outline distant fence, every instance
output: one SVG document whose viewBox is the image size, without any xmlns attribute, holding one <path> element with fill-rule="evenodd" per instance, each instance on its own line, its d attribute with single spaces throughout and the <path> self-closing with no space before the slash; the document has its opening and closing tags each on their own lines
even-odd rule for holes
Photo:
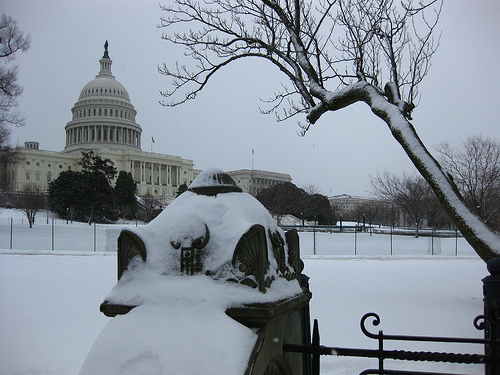
<svg viewBox="0 0 500 375">
<path fill-rule="evenodd" d="M 68 221 L 52 217 L 37 216 L 35 225 L 30 229 L 26 218 L 15 219 L 13 218 L 0 218 L 0 249 L 23 250 L 49 250 L 72 251 L 116 251 L 117 239 L 122 228 L 128 226 L 135 226 L 141 224 L 94 224 L 90 225 L 85 223 Z"/>
<path fill-rule="evenodd" d="M 317 232 L 340 233 L 350 233 L 359 232 L 384 234 L 405 235 L 415 236 L 415 227 L 393 227 L 361 225 L 341 225 L 343 226 L 335 225 L 279 225 L 284 231 L 295 229 L 300 232 Z M 462 237 L 461 232 L 456 229 L 436 229 L 425 227 L 418 230 L 419 236 L 426 237 Z"/>
<path fill-rule="evenodd" d="M 462 236 L 460 232 L 455 230 L 442 230 L 438 231 L 427 228 L 419 230 L 419 237 L 415 238 L 414 228 L 374 228 L 370 230 L 367 225 L 364 232 L 361 227 L 343 227 L 341 232 L 339 227 L 335 226 L 281 226 L 284 231 L 295 229 L 299 231 L 301 255 L 328 255 L 341 256 L 345 255 L 364 256 L 397 255 L 408 256 L 442 255 L 447 256 L 471 256 L 476 254 L 472 248 Z"/>
<path fill-rule="evenodd" d="M 364 256 L 409 255 L 421 256 L 428 255 L 464 256 L 475 255 L 473 250 L 459 233 L 427 230 L 422 230 L 419 238 L 414 238 L 411 230 L 405 228 L 387 232 L 382 229 L 373 230 L 372 233 L 355 231 L 355 228 L 344 227 L 341 233 L 333 227 L 318 226 L 314 227 L 284 227 L 283 230 L 294 229 L 299 229 L 300 246 L 302 255 Z M 95 251 L 116 251 L 117 239 L 122 228 L 139 226 L 143 223 L 89 224 L 41 215 L 37 215 L 34 227 L 30 229 L 26 218 L 0 218 L 0 249 L 27 250 Z"/>
</svg>

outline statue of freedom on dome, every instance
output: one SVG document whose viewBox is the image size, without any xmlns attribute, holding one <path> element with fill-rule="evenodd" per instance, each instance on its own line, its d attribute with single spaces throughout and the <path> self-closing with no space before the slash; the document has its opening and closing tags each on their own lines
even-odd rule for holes
<svg viewBox="0 0 500 375">
<path fill-rule="evenodd" d="M 105 50 L 104 53 L 103 58 L 108 58 L 109 60 L 108 49 L 108 42 L 107 39 L 104 45 Z"/>
</svg>

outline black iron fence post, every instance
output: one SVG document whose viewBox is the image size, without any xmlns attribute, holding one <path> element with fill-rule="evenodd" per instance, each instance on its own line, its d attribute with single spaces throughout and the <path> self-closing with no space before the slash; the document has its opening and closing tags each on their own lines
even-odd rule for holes
<svg viewBox="0 0 500 375">
<path fill-rule="evenodd" d="M 311 345 L 311 338 L 310 315 L 310 310 L 309 303 L 305 304 L 307 305 L 302 306 L 301 312 L 302 338 L 302 345 Z M 311 375 L 312 368 L 311 359 L 311 355 L 304 353 L 302 354 L 303 368 L 303 375 Z M 309 277 L 301 272 L 300 282 L 301 286 L 309 291 Z M 302 270 L 304 267 L 303 262 L 304 261 L 300 260 Z"/>
<path fill-rule="evenodd" d="M 318 321 L 316 318 L 314 321 L 311 346 L 312 349 L 319 348 L 320 346 L 320 339 Z M 317 353 L 313 353 L 311 357 L 313 358 L 311 360 L 312 362 L 311 366 L 312 370 L 312 375 L 319 375 L 320 373 L 320 355 Z"/>
<path fill-rule="evenodd" d="M 486 365 L 485 370 L 485 375 L 500 375 L 500 363 L 498 363 L 498 358 L 500 358 L 500 345 L 494 341 L 500 339 L 500 258 L 493 258 L 488 262 L 487 267 L 490 275 L 483 279 L 484 310 L 484 314 L 489 324 L 486 325 L 485 334 L 485 339 L 490 340 L 490 343 L 485 345 L 485 354 L 490 356 L 492 359 L 491 363 Z"/>
<path fill-rule="evenodd" d="M 11 216 L 10 225 L 10 248 L 12 251 L 13 247 L 13 219 Z"/>
</svg>

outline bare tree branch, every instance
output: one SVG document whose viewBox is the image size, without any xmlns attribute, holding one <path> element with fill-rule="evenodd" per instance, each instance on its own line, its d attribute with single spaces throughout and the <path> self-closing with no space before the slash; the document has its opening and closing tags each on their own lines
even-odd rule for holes
<svg viewBox="0 0 500 375">
<path fill-rule="evenodd" d="M 416 167 L 432 188 L 455 224 L 484 261 L 500 254 L 500 239 L 475 215 L 467 209 L 453 181 L 426 148 L 410 122 L 419 97 L 418 87 L 429 71 L 431 58 L 436 51 L 440 39 L 434 36 L 444 0 L 415 1 L 373 0 L 318 0 L 315 6 L 307 0 L 208 0 L 201 2 L 190 0 L 173 0 L 173 5 L 161 8 L 167 13 L 159 27 L 166 28 L 163 38 L 173 44 L 182 47 L 191 66 L 177 64 L 175 69 L 159 68 L 161 73 L 171 78 L 172 89 L 161 94 L 173 101 L 163 104 L 173 106 L 194 98 L 221 69 L 230 63 L 243 58 L 262 58 L 276 66 L 293 85 L 293 90 L 284 86 L 267 101 L 271 107 L 263 113 L 274 112 L 279 120 L 305 113 L 306 123 L 299 123 L 300 134 L 304 135 L 326 112 L 334 112 L 358 102 L 365 102 L 375 115 L 384 121 Z M 189 32 L 181 30 L 188 24 Z"/>
<path fill-rule="evenodd" d="M 4 127 L 8 125 L 23 125 L 25 119 L 16 109 L 18 105 L 17 98 L 22 94 L 22 87 L 17 83 L 18 69 L 17 65 L 9 65 L 15 57 L 15 54 L 20 51 L 25 52 L 30 48 L 30 35 L 25 36 L 22 31 L 18 28 L 17 23 L 13 18 L 2 13 L 0 21 L 0 126 Z"/>
</svg>

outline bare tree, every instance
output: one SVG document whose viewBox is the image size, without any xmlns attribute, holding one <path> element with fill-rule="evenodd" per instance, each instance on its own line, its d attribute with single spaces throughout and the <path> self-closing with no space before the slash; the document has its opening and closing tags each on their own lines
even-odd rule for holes
<svg viewBox="0 0 500 375">
<path fill-rule="evenodd" d="M 500 254 L 500 240 L 463 202 L 454 183 L 422 143 L 410 121 L 419 98 L 418 87 L 430 68 L 430 60 L 438 45 L 434 35 L 443 1 L 435 0 L 413 2 L 409 0 L 398 2 L 391 0 L 320 0 L 310 3 L 304 0 L 208 0 L 198 2 L 193 0 L 174 0 L 173 5 L 161 6 L 166 13 L 159 26 L 166 29 L 163 39 L 185 48 L 185 54 L 192 64 L 178 63 L 175 67 L 161 66 L 158 71 L 172 79 L 172 89 L 162 92 L 165 97 L 165 105 L 174 106 L 195 98 L 217 72 L 229 64 L 243 58 L 260 58 L 274 64 L 290 82 L 271 98 L 266 113 L 274 112 L 280 121 L 301 113 L 305 115 L 306 123 L 300 124 L 302 135 L 327 112 L 336 111 L 358 102 L 365 102 L 375 115 L 384 121 L 423 177 L 427 180 L 452 219 L 471 245 L 485 261 Z"/>
<path fill-rule="evenodd" d="M 452 148 L 448 143 L 442 143 L 437 147 L 437 151 L 441 154 L 441 163 L 445 169 L 451 174 L 469 208 L 487 223 L 491 225 L 500 214 L 500 143 L 492 139 L 486 139 L 480 136 L 470 136 L 463 143 L 463 149 Z"/>
<path fill-rule="evenodd" d="M 31 229 L 35 221 L 36 214 L 42 209 L 46 207 L 46 201 L 44 193 L 40 191 L 39 186 L 27 185 L 19 194 L 16 201 L 16 208 L 20 209 L 26 216 L 28 220 L 29 226 Z"/>
<path fill-rule="evenodd" d="M 426 216 L 427 220 L 427 226 L 437 229 L 448 229 L 453 228 L 453 224 L 448 215 L 444 209 L 441 204 L 433 194 L 430 199 L 428 211 Z"/>
<path fill-rule="evenodd" d="M 416 176 L 409 176 L 405 174 L 401 177 L 384 172 L 381 176 L 378 172 L 376 176 L 371 176 L 371 183 L 374 194 L 384 201 L 390 202 L 402 209 L 408 214 L 415 226 L 415 237 L 419 236 L 419 229 L 422 221 L 428 212 L 432 196 L 432 192 L 428 184 L 422 177 Z"/>
<path fill-rule="evenodd" d="M 372 201 L 373 202 L 368 202 L 357 206 L 354 211 L 353 215 L 358 223 L 363 223 L 363 231 L 367 230 L 366 229 L 366 225 L 368 225 L 370 230 L 370 235 L 372 235 L 372 226 L 377 223 L 380 223 L 382 216 L 382 205 L 384 204 L 378 202 Z"/>
<path fill-rule="evenodd" d="M 305 184 L 301 186 L 302 191 L 303 190 L 309 195 L 321 194 L 321 190 L 317 185 L 313 183 L 308 183 L 310 184 Z"/>
<path fill-rule="evenodd" d="M 17 110 L 18 104 L 17 100 L 22 92 L 22 87 L 17 84 L 18 70 L 17 65 L 11 65 L 13 59 L 18 51 L 26 52 L 29 48 L 30 44 L 30 36 L 24 36 L 22 31 L 18 28 L 17 23 L 13 18 L 2 13 L 0 21 L 0 189 L 9 189 L 6 172 L 8 163 L 15 163 L 19 161 L 19 148 L 10 146 L 8 141 L 10 133 L 8 126 L 12 125 L 19 126 L 23 125 L 25 120 L 24 116 Z"/>
<path fill-rule="evenodd" d="M 147 222 L 149 222 L 155 218 L 163 209 L 153 195 L 149 194 L 141 197 L 141 199 L 138 203 L 138 213 L 137 215 L 140 220 Z"/>
<path fill-rule="evenodd" d="M 381 212 L 380 212 L 382 224 L 390 226 L 392 228 L 394 228 L 399 221 L 400 219 L 400 211 L 398 207 L 394 204 L 389 202 L 384 201 L 381 205 Z"/>
<path fill-rule="evenodd" d="M 9 132 L 10 133 L 8 129 L 0 124 L 0 190 L 8 191 L 12 190 L 12 178 L 8 174 L 8 165 L 17 163 L 21 161 L 20 147 L 8 145 Z"/>
</svg>

